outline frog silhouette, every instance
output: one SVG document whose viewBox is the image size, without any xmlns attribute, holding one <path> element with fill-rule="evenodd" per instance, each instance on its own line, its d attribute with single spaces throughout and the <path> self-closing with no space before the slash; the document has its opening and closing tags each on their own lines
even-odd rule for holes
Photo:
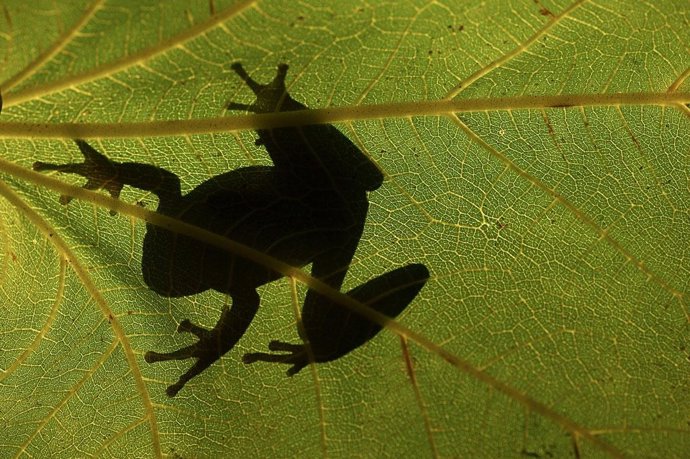
<svg viewBox="0 0 690 459">
<path fill-rule="evenodd" d="M 154 165 L 112 161 L 82 140 L 74 140 L 85 158 L 83 163 L 56 164 L 36 162 L 33 167 L 37 171 L 56 171 L 80 175 L 87 179 L 84 189 L 105 189 L 116 199 L 125 185 L 148 191 L 159 197 L 157 212 L 203 228 L 256 249 L 291 265 L 301 267 L 312 264 L 311 275 L 340 290 L 362 234 L 368 208 L 367 192 L 375 190 L 382 184 L 383 176 L 375 164 L 332 124 L 257 130 L 258 138 L 255 144 L 265 147 L 274 165 L 242 167 L 211 178 L 183 196 L 179 178 L 171 172 Z M 143 356 L 147 363 L 195 358 L 195 363 L 165 392 L 172 398 L 193 378 L 201 373 L 236 345 L 251 323 L 261 302 L 256 288 L 283 277 L 279 272 L 201 241 L 148 223 L 143 243 L 142 268 L 143 279 L 149 288 L 163 297 L 179 297 L 197 294 L 211 289 L 230 295 L 231 307 L 224 306 L 219 319 L 212 329 L 206 329 L 186 319 L 180 322 L 177 331 L 194 334 L 198 340 L 193 344 L 168 353 L 149 351 Z M 288 65 L 279 65 L 275 78 L 268 84 L 257 84 L 237 62 L 232 68 L 256 95 L 256 101 L 250 105 L 232 103 L 226 108 L 247 110 L 257 113 L 302 110 L 308 108 L 288 95 L 285 85 Z M 337 306 L 309 290 L 305 300 L 305 311 L 315 310 L 321 302 L 330 310 Z M 314 331 L 312 326 L 309 338 L 317 342 L 319 334 L 328 334 L 329 330 Z M 400 280 L 405 285 L 409 284 L 408 275 Z M 62 196 L 60 202 L 67 205 L 69 198 Z M 367 288 L 365 300 L 374 296 Z M 294 364 L 302 363 L 295 353 Z"/>
</svg>

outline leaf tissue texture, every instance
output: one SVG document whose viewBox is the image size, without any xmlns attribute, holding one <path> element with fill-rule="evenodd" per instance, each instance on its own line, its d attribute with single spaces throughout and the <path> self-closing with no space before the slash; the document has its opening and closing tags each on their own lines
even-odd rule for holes
<svg viewBox="0 0 690 459">
<path fill-rule="evenodd" d="M 7 0 L 0 5 L 0 88 L 3 100 L 0 133 L 0 457 L 687 457 L 690 443 L 690 6 L 687 1 L 488 0 L 484 2 L 434 1 L 160 1 L 106 0 L 71 2 Z M 383 186 L 368 194 L 369 208 L 363 234 L 341 291 L 347 292 L 386 272 L 413 263 L 425 264 L 431 275 L 417 298 L 369 342 L 340 359 L 309 365 L 293 377 L 285 376 L 285 366 L 264 362 L 244 365 L 243 354 L 267 351 L 269 341 L 299 342 L 300 309 L 308 288 L 320 288 L 307 267 L 260 288 L 261 307 L 249 330 L 232 350 L 171 399 L 164 389 L 191 365 L 188 361 L 147 364 L 142 356 L 151 349 L 176 349 L 193 343 L 193 337 L 174 331 L 183 318 L 211 328 L 230 298 L 213 290 L 181 298 L 164 298 L 148 289 L 141 276 L 142 243 L 148 222 L 182 232 L 194 230 L 156 215 L 157 196 L 126 186 L 117 201 L 103 192 L 82 190 L 82 177 L 32 171 L 33 162 L 69 163 L 83 159 L 72 139 L 83 138 L 114 161 L 152 164 L 176 173 L 185 194 L 213 176 L 241 167 L 272 164 L 264 148 L 255 144 L 255 129 L 312 123 L 332 124 L 370 158 L 384 174 Z M 257 81 L 270 81 L 278 64 L 288 63 L 287 91 L 314 111 L 260 115 L 225 111 L 229 102 L 250 104 L 253 96 L 229 67 L 239 61 Z M 333 303 L 355 309 L 362 304 L 331 292 Z M 59 204 L 59 195 L 75 197 L 68 206 Z"/>
</svg>

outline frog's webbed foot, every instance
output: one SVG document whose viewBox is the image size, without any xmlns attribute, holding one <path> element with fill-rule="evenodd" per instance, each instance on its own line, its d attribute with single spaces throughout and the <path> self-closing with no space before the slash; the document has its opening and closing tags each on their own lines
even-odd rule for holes
<svg viewBox="0 0 690 459">
<path fill-rule="evenodd" d="M 178 326 L 177 331 L 191 333 L 199 338 L 198 342 L 192 345 L 167 353 L 160 353 L 152 351 L 146 352 L 144 358 L 147 363 L 150 363 L 173 360 L 184 360 L 190 358 L 196 358 L 197 360 L 193 366 L 179 378 L 178 382 L 169 386 L 166 390 L 166 394 L 170 397 L 174 397 L 185 384 L 194 377 L 202 372 L 222 356 L 226 351 L 223 350 L 223 343 L 220 342 L 221 335 L 216 328 L 209 330 L 194 324 L 185 318 Z"/>
<path fill-rule="evenodd" d="M 304 344 L 297 345 L 276 341 L 271 341 L 268 348 L 275 353 L 250 353 L 243 356 L 244 363 L 251 363 L 259 361 L 292 364 L 287 373 L 291 377 L 311 362 L 320 363 L 335 361 L 367 343 L 383 329 L 382 324 L 373 322 L 329 298 L 310 290 L 307 294 L 302 311 L 303 342 L 308 341 L 310 349 Z M 372 310 L 391 319 L 397 317 L 414 299 L 430 277 L 428 269 L 422 264 L 411 264 L 383 274 L 348 291 L 346 295 Z"/>
<path fill-rule="evenodd" d="M 199 326 L 186 319 L 179 324 L 177 331 L 183 333 L 191 333 L 199 339 L 195 344 L 167 353 L 161 353 L 150 351 L 145 353 L 144 358 L 147 363 L 152 363 L 173 360 L 185 360 L 191 358 L 197 359 L 193 366 L 182 375 L 175 384 L 170 385 L 166 390 L 166 394 L 170 397 L 174 397 L 184 386 L 187 382 L 204 371 L 231 349 L 243 335 L 251 322 L 258 308 L 259 298 L 255 291 L 250 294 L 241 298 L 233 297 L 233 305 L 231 309 L 225 306 L 216 325 L 210 330 Z"/>
<path fill-rule="evenodd" d="M 309 363 L 309 357 L 306 349 L 306 345 L 302 344 L 293 344 L 275 340 L 269 343 L 269 350 L 276 352 L 286 352 L 282 354 L 272 353 L 245 353 L 242 359 L 245 364 L 250 364 L 258 361 L 289 364 L 293 366 L 286 371 L 287 375 L 292 376 L 297 373 Z"/>
<path fill-rule="evenodd" d="M 87 179 L 87 183 L 82 188 L 92 190 L 106 189 L 113 198 L 117 199 L 119 196 L 124 184 L 118 177 L 118 163 L 112 161 L 96 150 L 83 140 L 77 139 L 75 142 L 86 160 L 82 163 L 75 163 L 59 164 L 47 163 L 38 161 L 33 164 L 33 170 L 38 171 L 56 171 L 66 173 L 70 173 L 79 175 Z M 63 194 L 60 198 L 60 204 L 67 204 L 73 199 Z M 110 214 L 116 214 L 112 210 Z"/>
<path fill-rule="evenodd" d="M 284 100 L 290 99 L 286 91 L 285 83 L 288 67 L 287 63 L 278 65 L 276 76 L 269 84 L 260 84 L 250 77 L 240 62 L 235 62 L 231 67 L 236 73 L 254 93 L 257 97 L 256 101 L 252 104 L 243 104 L 232 102 L 227 105 L 227 110 L 243 110 L 256 113 L 266 113 L 280 111 Z"/>
</svg>

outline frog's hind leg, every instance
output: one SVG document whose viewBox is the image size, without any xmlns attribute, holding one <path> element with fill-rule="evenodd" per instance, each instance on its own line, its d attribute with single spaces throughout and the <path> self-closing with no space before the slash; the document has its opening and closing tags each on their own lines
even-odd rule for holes
<svg viewBox="0 0 690 459">
<path fill-rule="evenodd" d="M 220 317 L 214 328 L 209 330 L 194 324 L 185 318 L 178 326 L 178 332 L 192 333 L 200 339 L 195 344 L 167 353 L 161 353 L 150 351 L 145 354 L 144 359 L 148 363 L 172 360 L 184 360 L 190 358 L 198 359 L 193 366 L 182 375 L 176 383 L 169 386 L 166 390 L 168 396 L 173 397 L 183 388 L 186 383 L 209 367 L 232 348 L 244 334 L 256 314 L 259 304 L 259 297 L 255 290 L 239 295 L 232 295 L 232 308 L 224 307 Z"/>
</svg>

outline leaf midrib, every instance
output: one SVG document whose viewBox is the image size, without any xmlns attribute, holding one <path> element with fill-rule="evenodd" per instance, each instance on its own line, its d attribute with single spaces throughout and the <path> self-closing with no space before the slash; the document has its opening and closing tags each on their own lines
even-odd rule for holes
<svg viewBox="0 0 690 459">
<path fill-rule="evenodd" d="M 0 122 L 0 138 L 60 138 L 64 139 L 85 138 L 132 138 L 221 133 L 282 127 L 392 118 L 402 118 L 418 116 L 447 116 L 455 113 L 528 109 L 561 109 L 606 106 L 636 106 L 645 105 L 682 107 L 690 102 L 690 93 L 678 92 L 643 92 L 639 93 L 583 94 L 544 96 L 527 96 L 387 103 L 356 106 L 323 108 L 285 112 L 240 115 L 184 120 L 170 120 L 121 123 L 44 123 Z"/>
</svg>

